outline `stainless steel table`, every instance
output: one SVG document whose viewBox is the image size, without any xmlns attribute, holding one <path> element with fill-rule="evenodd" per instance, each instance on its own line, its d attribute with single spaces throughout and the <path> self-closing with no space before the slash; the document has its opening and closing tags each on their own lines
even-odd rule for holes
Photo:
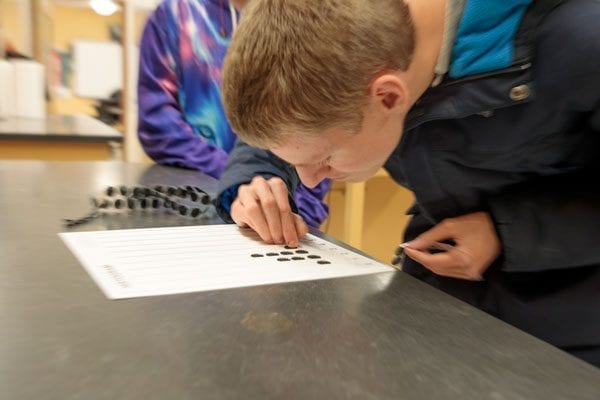
<svg viewBox="0 0 600 400">
<path fill-rule="evenodd" d="M 64 163 L 0 161 L 0 399 L 323 399 L 511 399 L 600 399 L 600 371 L 398 271 L 368 276 L 115 301 L 108 300 L 56 235 L 64 230 L 60 219 L 84 214 L 88 209 L 88 196 L 111 184 L 194 184 L 214 192 L 216 182 L 198 173 L 168 168 L 112 163 Z M 177 216 L 138 213 L 103 218 L 79 228 L 88 230 L 193 224 L 199 221 Z M 219 223 L 215 219 L 201 223 Z"/>
</svg>

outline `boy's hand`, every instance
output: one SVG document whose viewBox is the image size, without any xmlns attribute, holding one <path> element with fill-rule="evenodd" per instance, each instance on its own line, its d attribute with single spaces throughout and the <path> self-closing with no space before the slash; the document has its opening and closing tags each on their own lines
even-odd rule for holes
<svg viewBox="0 0 600 400">
<path fill-rule="evenodd" d="M 483 280 L 483 274 L 493 261 L 499 256 L 501 249 L 501 244 L 492 221 L 488 213 L 478 212 L 459 217 L 447 219 L 407 244 L 404 248 L 405 254 L 438 275 L 469 280 Z M 449 239 L 455 242 L 454 246 L 446 245 L 439 243 Z M 428 252 L 430 248 L 444 249 L 444 252 L 434 253 Z"/>
<path fill-rule="evenodd" d="M 308 233 L 308 227 L 300 216 L 293 213 L 289 202 L 287 186 L 281 178 L 274 177 L 267 180 L 260 176 L 256 176 L 249 184 L 241 185 L 238 190 L 238 195 L 231 207 L 231 217 L 238 226 L 253 228 L 266 243 L 286 244 L 293 247 L 298 246 L 299 238 Z"/>
</svg>

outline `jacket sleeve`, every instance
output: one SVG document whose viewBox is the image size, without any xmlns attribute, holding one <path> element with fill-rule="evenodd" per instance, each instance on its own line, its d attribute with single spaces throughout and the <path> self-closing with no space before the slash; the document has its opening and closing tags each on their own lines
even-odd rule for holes
<svg viewBox="0 0 600 400">
<path fill-rule="evenodd" d="M 237 191 L 240 185 L 248 183 L 256 176 L 262 176 L 267 179 L 276 176 L 280 177 L 287 185 L 291 205 L 294 212 L 298 212 L 310 226 L 318 227 L 327 218 L 328 208 L 323 200 L 330 186 L 330 180 L 324 181 L 313 189 L 309 189 L 301 184 L 293 167 L 267 150 L 252 147 L 238 139 L 230 155 L 228 164 L 220 180 L 216 205 L 220 216 L 227 222 L 233 222 L 230 215 L 230 208 L 237 195 Z"/>
<path fill-rule="evenodd" d="M 286 184 L 289 194 L 294 193 L 299 181 L 298 177 L 293 168 L 293 167 L 266 150 L 253 147 L 238 139 L 235 144 L 229 156 L 229 160 L 219 182 L 218 191 L 215 205 L 221 218 L 227 222 L 233 222 L 230 215 L 231 205 L 236 198 L 238 189 L 240 185 L 248 183 L 256 176 L 262 176 L 267 179 L 276 176 L 280 177 Z M 290 194 L 290 201 L 294 212 L 297 212 L 297 208 Z"/>
<path fill-rule="evenodd" d="M 558 176 L 541 178 L 489 200 L 491 214 L 502 242 L 505 265 L 504 270 L 508 272 L 533 272 L 571 268 L 594 265 L 600 265 L 600 179 L 600 160 L 592 160 L 592 166 L 582 171 Z M 595 139 L 596 148 L 600 149 L 600 108 L 591 115 L 590 124 Z"/>
<path fill-rule="evenodd" d="M 167 31 L 168 19 L 166 7 L 159 7 L 148 21 L 145 27 L 141 42 L 138 91 L 138 110 L 139 116 L 138 133 L 141 144 L 147 154 L 159 164 L 170 165 L 199 170 L 213 177 L 219 177 L 225 166 L 228 154 L 217 146 L 210 144 L 194 133 L 193 129 L 187 122 L 183 111 L 178 101 L 178 88 L 180 84 L 177 74 L 177 64 L 181 62 L 176 37 L 170 37 Z"/>
</svg>

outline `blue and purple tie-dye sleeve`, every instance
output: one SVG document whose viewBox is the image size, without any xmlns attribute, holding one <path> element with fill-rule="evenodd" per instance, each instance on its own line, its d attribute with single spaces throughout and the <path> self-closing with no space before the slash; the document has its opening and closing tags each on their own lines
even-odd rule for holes
<svg viewBox="0 0 600 400">
<path fill-rule="evenodd" d="M 176 26 L 169 19 L 169 14 L 165 2 L 163 7 L 159 7 L 148 21 L 144 30 L 141 43 L 138 93 L 139 115 L 139 124 L 138 129 L 140 141 L 147 154 L 157 162 L 166 165 L 172 165 L 199 170 L 214 177 L 219 177 L 223 170 L 227 159 L 227 152 L 216 145 L 204 140 L 195 133 L 194 127 L 190 125 L 179 101 L 178 93 L 181 86 L 176 72 L 178 59 L 177 38 Z"/>
<path fill-rule="evenodd" d="M 295 202 L 298 208 L 298 211 L 308 225 L 319 228 L 328 216 L 329 208 L 323 201 L 327 193 L 330 189 L 331 183 L 330 179 L 325 179 L 314 188 L 310 189 L 300 183 L 297 188 L 293 196 Z"/>
</svg>

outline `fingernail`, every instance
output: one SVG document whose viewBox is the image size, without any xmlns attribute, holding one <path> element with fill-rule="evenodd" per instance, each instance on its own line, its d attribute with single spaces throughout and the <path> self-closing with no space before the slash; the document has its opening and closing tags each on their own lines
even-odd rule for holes
<svg viewBox="0 0 600 400">
<path fill-rule="evenodd" d="M 298 247 L 298 242 L 296 241 L 292 241 L 286 244 L 290 247 Z"/>
<path fill-rule="evenodd" d="M 398 247 L 402 248 L 406 248 L 410 247 L 411 243 L 410 240 L 409 242 L 405 242 L 398 245 Z"/>
</svg>

